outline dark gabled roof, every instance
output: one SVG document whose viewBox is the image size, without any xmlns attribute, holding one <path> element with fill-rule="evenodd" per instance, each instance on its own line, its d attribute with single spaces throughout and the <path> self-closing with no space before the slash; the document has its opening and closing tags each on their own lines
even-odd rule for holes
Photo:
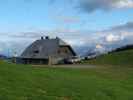
<svg viewBox="0 0 133 100">
<path fill-rule="evenodd" d="M 59 38 L 57 37 L 54 39 L 42 39 L 38 40 L 33 43 L 27 48 L 26 49 L 23 53 L 22 52 L 21 58 L 32 58 L 41 59 L 48 58 L 50 56 L 54 56 L 52 55 L 56 56 L 58 49 L 60 46 L 69 46 L 71 48 L 69 45 Z M 75 53 L 73 52 L 75 51 L 71 50 L 73 54 Z"/>
<path fill-rule="evenodd" d="M 68 44 L 61 39 L 57 37 L 55 38 L 59 41 L 59 45 L 62 46 L 68 46 Z"/>
</svg>

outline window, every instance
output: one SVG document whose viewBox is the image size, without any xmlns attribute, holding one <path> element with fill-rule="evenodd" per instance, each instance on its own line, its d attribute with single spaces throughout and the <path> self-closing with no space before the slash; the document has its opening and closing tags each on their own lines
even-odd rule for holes
<svg viewBox="0 0 133 100">
<path fill-rule="evenodd" d="M 39 53 L 39 50 L 35 50 L 34 52 L 35 54 Z"/>
<path fill-rule="evenodd" d="M 67 49 L 66 51 L 65 49 L 65 53 L 68 53 Z"/>
<path fill-rule="evenodd" d="M 59 49 L 58 51 L 59 55 L 61 52 Z"/>
</svg>

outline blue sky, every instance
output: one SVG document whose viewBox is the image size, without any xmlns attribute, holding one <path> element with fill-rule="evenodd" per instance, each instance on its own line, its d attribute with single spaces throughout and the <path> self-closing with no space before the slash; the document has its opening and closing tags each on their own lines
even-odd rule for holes
<svg viewBox="0 0 133 100">
<path fill-rule="evenodd" d="M 116 25 L 123 24 L 127 22 L 132 21 L 133 11 L 132 12 L 133 9 L 119 9 L 111 11 L 112 12 L 97 11 L 89 14 L 82 11 L 78 8 L 75 8 L 79 5 L 77 3 L 73 4 L 70 4 L 69 0 L 56 0 L 55 2 L 51 3 L 50 4 L 50 0 L 5 0 L 1 0 L 0 3 L 0 20 L 1 24 L 0 25 L 0 30 L 4 32 L 8 31 L 11 32 L 17 31 L 15 32 L 21 32 L 26 30 L 47 29 L 55 29 L 62 26 L 66 28 L 79 29 L 97 30 L 98 29 L 108 28 L 108 27 Z M 80 22 L 71 23 L 63 22 L 63 20 L 68 19 L 73 20 L 78 19 L 76 20 Z M 62 17 L 62 21 L 61 19 Z"/>
<path fill-rule="evenodd" d="M 6 55 L 9 48 L 10 48 L 12 53 L 13 52 L 17 51 L 15 52 L 23 51 L 24 48 L 32 42 L 37 39 L 42 35 L 58 36 L 62 38 L 70 44 L 75 46 L 78 42 L 79 41 L 81 46 L 84 45 L 88 44 L 88 47 L 94 45 L 94 46 L 100 43 L 99 45 L 114 45 L 120 42 L 121 46 L 122 45 L 123 41 L 128 40 L 128 38 L 132 36 L 133 27 L 132 22 L 133 24 L 133 0 L 77 0 L 0 0 L 0 35 L 1 33 L 0 39 L 1 37 L 0 44 L 0 53 L 6 53 Z M 129 39 L 130 40 L 126 43 L 132 43 L 131 39 Z M 106 41 L 110 43 L 104 44 L 104 43 Z M 4 46 L 2 45 L 5 44 Z"/>
</svg>

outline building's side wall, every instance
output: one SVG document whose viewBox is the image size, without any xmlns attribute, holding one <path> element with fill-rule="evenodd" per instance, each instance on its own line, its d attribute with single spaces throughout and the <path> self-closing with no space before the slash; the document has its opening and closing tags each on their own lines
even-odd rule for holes
<svg viewBox="0 0 133 100">
<path fill-rule="evenodd" d="M 65 59 L 66 59 L 73 56 L 73 54 L 69 47 L 65 46 L 63 46 L 59 47 L 59 49 L 57 50 L 57 54 L 54 56 L 50 56 L 49 59 L 50 63 L 53 64 L 63 64 Z"/>
<path fill-rule="evenodd" d="M 58 51 L 58 55 L 61 57 L 66 58 L 73 56 L 73 54 L 69 48 L 70 47 L 64 46 L 60 47 L 59 47 Z"/>
<path fill-rule="evenodd" d="M 54 64 L 58 64 L 63 63 L 64 59 L 63 57 L 55 56 L 49 58 L 49 63 Z"/>
</svg>

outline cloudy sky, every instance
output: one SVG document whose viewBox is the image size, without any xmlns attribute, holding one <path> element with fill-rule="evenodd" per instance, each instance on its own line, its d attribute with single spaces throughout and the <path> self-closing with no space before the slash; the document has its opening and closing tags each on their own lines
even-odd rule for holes
<svg viewBox="0 0 133 100">
<path fill-rule="evenodd" d="M 0 0 L 0 54 L 2 53 L 6 54 L 11 55 L 15 52 L 19 54 L 23 51 L 25 47 L 41 36 L 45 36 L 48 35 L 52 37 L 58 36 L 63 39 L 76 48 L 81 47 L 85 47 L 84 52 L 88 51 L 89 48 L 104 49 L 109 49 L 127 44 L 133 44 L 133 0 Z"/>
</svg>

